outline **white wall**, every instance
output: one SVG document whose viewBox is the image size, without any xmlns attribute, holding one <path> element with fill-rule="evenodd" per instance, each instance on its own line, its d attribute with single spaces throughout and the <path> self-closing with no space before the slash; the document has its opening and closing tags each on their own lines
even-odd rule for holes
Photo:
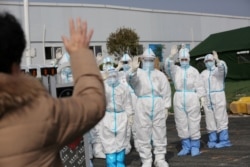
<svg viewBox="0 0 250 167">
<path fill-rule="evenodd" d="M 30 21 L 30 34 L 31 46 L 37 49 L 37 57 L 32 59 L 32 63 L 37 64 L 44 64 L 43 47 L 42 43 L 44 26 L 46 27 L 46 37 L 45 35 L 46 46 L 62 46 L 61 35 L 65 34 L 68 35 L 68 21 L 70 17 L 74 18 L 79 17 L 88 21 L 89 28 L 94 28 L 94 35 L 92 39 L 91 45 L 102 45 L 104 51 L 106 51 L 106 40 L 111 32 L 115 32 L 117 28 L 126 27 L 134 29 L 140 37 L 140 42 L 145 47 L 147 47 L 149 43 L 154 44 L 163 44 L 166 48 L 164 51 L 165 56 L 169 54 L 170 48 L 173 44 L 187 43 L 191 44 L 191 49 L 211 34 L 247 26 L 250 26 L 250 17 L 239 17 L 193 13 L 186 13 L 140 9 L 120 7 L 115 6 L 95 5 L 69 4 L 49 3 L 30 3 L 29 9 Z M 1 2 L 0 7 L 1 11 L 3 9 L 12 13 L 20 20 L 23 25 L 23 3 L 12 3 L 5 1 L 7 2 Z"/>
</svg>

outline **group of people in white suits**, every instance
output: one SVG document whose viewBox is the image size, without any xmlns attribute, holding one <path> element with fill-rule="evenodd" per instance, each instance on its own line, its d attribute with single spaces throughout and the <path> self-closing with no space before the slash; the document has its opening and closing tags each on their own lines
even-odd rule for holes
<svg viewBox="0 0 250 167">
<path fill-rule="evenodd" d="M 103 59 L 103 71 L 102 71 L 106 92 L 107 103 L 106 116 L 91 131 L 94 157 L 99 158 L 105 158 L 107 167 L 125 167 L 125 155 L 129 153 L 131 149 L 131 137 L 133 135 L 134 145 L 140 156 L 142 163 L 142 167 L 151 167 L 153 163 L 157 167 L 167 167 L 169 166 L 165 158 L 167 151 L 167 131 L 166 122 L 168 115 L 168 111 L 171 107 L 171 89 L 167 76 L 171 79 L 174 85 L 175 89 L 173 100 L 173 105 L 176 127 L 179 136 L 181 140 L 182 148 L 177 155 L 182 156 L 190 154 L 194 156 L 200 155 L 200 139 L 201 135 L 200 131 L 201 111 L 201 107 L 204 107 L 208 137 L 208 142 L 207 144 L 209 148 L 219 148 L 231 146 L 228 131 L 228 117 L 226 109 L 226 101 L 224 89 L 224 81 L 227 71 L 227 67 L 225 62 L 219 59 L 215 51 L 211 54 L 207 54 L 204 59 L 206 69 L 200 74 L 197 69 L 190 65 L 190 59 L 189 50 L 183 47 L 178 51 L 177 47 L 172 47 L 170 56 L 165 60 L 165 69 L 166 74 L 154 68 L 154 61 L 156 56 L 150 48 L 146 49 L 142 55 L 131 58 L 128 54 L 124 54 L 115 69 L 113 59 L 108 56 Z M 177 66 L 173 58 L 177 55 L 181 64 Z M 139 68 L 141 62 L 143 67 Z"/>
</svg>

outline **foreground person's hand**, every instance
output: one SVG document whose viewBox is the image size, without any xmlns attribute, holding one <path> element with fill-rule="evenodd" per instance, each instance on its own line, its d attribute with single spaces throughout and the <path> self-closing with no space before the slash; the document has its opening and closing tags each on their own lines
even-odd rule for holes
<svg viewBox="0 0 250 167">
<path fill-rule="evenodd" d="M 89 49 L 89 44 L 93 34 L 93 30 L 92 28 L 89 32 L 87 29 L 87 23 L 85 20 L 84 22 L 79 18 L 75 21 L 75 23 L 73 19 L 70 19 L 69 25 L 70 33 L 70 37 L 68 38 L 64 36 L 62 36 L 62 39 L 65 47 L 70 56 L 72 53 L 77 52 L 82 49 L 85 48 L 85 49 Z"/>
</svg>

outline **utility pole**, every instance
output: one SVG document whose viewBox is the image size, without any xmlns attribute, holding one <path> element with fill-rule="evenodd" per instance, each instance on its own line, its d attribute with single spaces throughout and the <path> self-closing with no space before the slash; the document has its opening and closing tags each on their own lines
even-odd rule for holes
<svg viewBox="0 0 250 167">
<path fill-rule="evenodd" d="M 27 45 L 26 48 L 25 53 L 26 61 L 26 65 L 29 67 L 32 63 L 32 58 L 36 56 L 36 52 L 35 48 L 31 48 L 30 39 L 29 22 L 29 2 L 28 0 L 24 0 L 23 2 L 24 8 L 24 27 L 26 38 Z"/>
</svg>

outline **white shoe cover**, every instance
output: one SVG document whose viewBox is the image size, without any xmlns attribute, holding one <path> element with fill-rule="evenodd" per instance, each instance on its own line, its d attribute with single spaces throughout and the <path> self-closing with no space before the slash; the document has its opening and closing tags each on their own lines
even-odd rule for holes
<svg viewBox="0 0 250 167">
<path fill-rule="evenodd" d="M 152 167 L 152 159 L 144 159 L 146 160 L 142 160 L 142 164 L 143 162 L 142 167 Z"/>
<path fill-rule="evenodd" d="M 142 167 L 152 167 L 152 163 L 144 163 L 143 162 Z"/>
<path fill-rule="evenodd" d="M 94 155 L 95 158 L 100 158 L 105 159 L 106 157 L 106 155 L 104 153 L 100 152 L 96 153 Z"/>
<path fill-rule="evenodd" d="M 154 162 L 155 167 L 169 167 L 168 163 L 164 160 L 159 160 Z"/>
</svg>

